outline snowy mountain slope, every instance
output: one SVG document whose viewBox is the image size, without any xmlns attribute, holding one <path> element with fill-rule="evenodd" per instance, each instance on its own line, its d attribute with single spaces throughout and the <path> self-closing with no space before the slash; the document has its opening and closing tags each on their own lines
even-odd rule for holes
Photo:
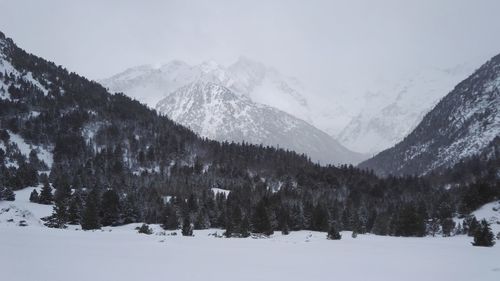
<svg viewBox="0 0 500 281">
<path fill-rule="evenodd" d="M 496 200 L 496 201 L 491 202 L 484 205 L 472 213 L 478 220 L 480 220 L 484 219 L 488 221 L 494 234 L 500 233 L 500 201 Z"/>
<path fill-rule="evenodd" d="M 0 75 L 4 76 L 7 74 L 9 77 L 8 81 L 4 81 L 0 80 L 0 99 L 11 99 L 9 91 L 9 86 L 19 86 L 15 84 L 15 79 L 21 79 L 27 82 L 32 84 L 37 90 L 41 92 L 46 96 L 48 92 L 47 87 L 42 85 L 41 81 L 34 78 L 31 72 L 22 73 L 13 67 L 11 63 L 7 60 L 3 50 L 5 41 L 0 40 Z M 46 81 L 42 81 L 46 83 Z"/>
<path fill-rule="evenodd" d="M 204 137 L 222 141 L 244 142 L 282 147 L 309 155 L 313 161 L 318 161 L 322 163 L 358 163 L 363 156 L 346 149 L 328 135 L 305 122 L 291 115 L 272 107 L 256 103 L 243 95 L 237 95 L 227 88 L 215 83 L 200 81 L 183 87 L 172 93 L 158 103 L 157 109 L 160 113 L 168 115 L 171 119 L 191 129 Z"/>
<path fill-rule="evenodd" d="M 465 63 L 449 68 L 430 68 L 396 78 L 375 81 L 364 86 L 357 85 L 353 88 L 337 85 L 337 90 L 327 96 L 314 93 L 302 85 L 297 79 L 286 77 L 273 68 L 241 56 L 236 62 L 226 67 L 214 62 L 206 62 L 193 66 L 180 61 L 172 61 L 160 67 L 142 66 L 132 68 L 102 81 L 103 85 L 115 92 L 123 92 L 154 108 L 159 100 L 179 88 L 200 80 L 219 84 L 231 90 L 236 94 L 248 97 L 255 102 L 277 108 L 309 123 L 332 136 L 349 149 L 366 154 L 373 154 L 394 145 L 410 132 L 430 109 L 455 85 L 472 72 L 472 63 Z M 365 92 L 365 96 L 359 97 L 358 92 Z"/>
<path fill-rule="evenodd" d="M 333 136 L 335 136 L 346 126 L 357 111 L 342 103 L 343 99 L 322 98 L 304 87 L 297 79 L 285 76 L 275 69 L 245 57 L 240 57 L 236 62 L 226 67 L 212 61 L 202 63 L 198 65 L 192 65 L 179 61 L 172 61 L 159 67 L 145 65 L 132 68 L 101 81 L 111 92 L 122 92 L 154 108 L 160 100 L 170 93 L 182 87 L 200 80 L 219 84 L 229 89 L 234 93 L 240 96 L 246 96 L 254 102 L 274 107 L 305 121 Z"/>
<path fill-rule="evenodd" d="M 225 67 L 212 61 L 205 62 L 193 66 L 181 61 L 172 61 L 157 68 L 147 65 L 140 66 L 128 69 L 123 72 L 103 80 L 100 82 L 114 92 L 122 92 L 154 108 L 161 99 L 175 90 L 199 80 L 216 83 L 230 89 L 238 95 L 244 95 L 256 102 L 272 106 L 307 121 L 311 121 L 307 100 L 302 96 L 300 83 L 295 79 L 283 76 L 276 70 L 241 56 L 234 64 Z"/>
<path fill-rule="evenodd" d="M 53 148 L 46 148 L 41 146 L 29 144 L 19 135 L 8 131 L 7 132 L 9 135 L 9 140 L 5 141 L 0 140 L 0 148 L 5 154 L 4 163 L 8 166 L 20 167 L 20 163 L 18 155 L 22 155 L 23 159 L 29 159 L 31 151 L 35 151 L 36 154 L 39 160 L 43 162 L 48 169 L 52 168 L 53 160 L 53 154 L 49 151 Z"/>
<path fill-rule="evenodd" d="M 286 112 L 310 123 L 312 123 L 311 109 L 308 100 L 303 94 L 305 91 L 303 87 L 297 79 L 286 77 L 282 75 L 275 69 L 241 56 L 238 61 L 227 68 L 228 74 L 230 78 L 224 85 L 236 93 L 240 93 L 246 95 L 255 102 L 271 106 Z"/>
<path fill-rule="evenodd" d="M 338 136 L 338 140 L 347 147 L 355 151 L 373 154 L 388 148 L 404 138 L 422 119 L 425 114 L 447 93 L 457 84 L 468 76 L 473 70 L 467 64 L 447 69 L 429 69 L 420 72 L 395 84 L 381 82 L 374 86 L 371 92 L 365 94 L 361 112 L 351 120 Z"/>
<path fill-rule="evenodd" d="M 402 141 L 395 146 L 378 154 L 373 158 L 361 163 L 360 167 L 373 169 L 380 175 L 394 174 L 424 174 L 434 169 L 442 167 L 448 167 L 456 163 L 461 159 L 483 152 L 492 142 L 494 138 L 500 135 L 500 54 L 487 62 L 469 77 L 460 83 L 429 112 L 415 129 Z"/>
<path fill-rule="evenodd" d="M 200 76 L 200 72 L 196 69 L 194 69 L 185 63 L 180 61 L 174 61 L 159 68 L 155 68 L 149 65 L 140 66 L 128 69 L 100 82 L 114 92 L 122 92 L 151 107 L 155 106 L 157 102 L 167 94 L 186 84 L 187 82 Z"/>
<path fill-rule="evenodd" d="M 45 227 L 41 218 L 51 215 L 53 209 L 53 205 L 48 205 L 33 203 L 29 201 L 30 194 L 35 189 L 40 193 L 42 186 L 35 187 L 30 187 L 15 191 L 16 199 L 15 201 L 0 201 L 0 226 L 5 227 L 11 225 L 17 225 L 23 220 L 28 226 Z"/>
<path fill-rule="evenodd" d="M 17 99 L 16 95 L 11 95 L 12 90 L 20 87 L 17 81 L 21 80 L 30 84 L 34 90 L 39 92 L 46 96 L 48 92 L 47 87 L 42 85 L 41 81 L 34 78 L 31 72 L 21 73 L 7 60 L 3 50 L 6 42 L 0 39 L 0 79 L 0 99 L 12 101 L 16 101 Z M 53 157 L 51 151 L 53 147 L 44 147 L 27 143 L 20 134 L 16 134 L 11 131 L 6 130 L 9 136 L 8 139 L 2 140 L 0 138 L 0 150 L 5 153 L 4 161 L 7 166 L 13 166 L 18 167 L 20 162 L 18 155 L 20 155 L 26 159 L 29 159 L 30 152 L 33 150 L 36 152 L 38 159 L 44 162 L 49 170 L 53 162 Z M 33 110 L 22 117 L 26 119 L 35 118 L 41 113 Z M 8 76 L 7 80 L 4 76 Z"/>
</svg>

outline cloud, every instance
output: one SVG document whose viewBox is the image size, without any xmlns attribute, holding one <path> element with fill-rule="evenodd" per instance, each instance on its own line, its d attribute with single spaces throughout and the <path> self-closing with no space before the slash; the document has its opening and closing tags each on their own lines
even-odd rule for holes
<svg viewBox="0 0 500 281">
<path fill-rule="evenodd" d="M 500 18 L 496 15 L 500 8 L 500 1 L 441 0 L 383 1 L 223 1 L 75 1 L 53 0 L 42 1 L 0 0 L 3 12 L 0 21 L 0 29 L 29 51 L 45 57 L 94 79 L 103 78 L 131 66 L 147 63 L 159 63 L 178 58 L 194 64 L 207 59 L 227 64 L 244 55 L 277 67 L 283 72 L 300 78 L 326 95 L 334 95 L 337 87 L 366 87 L 369 82 L 379 78 L 393 79 L 400 73 L 428 67 L 445 67 L 471 61 L 478 62 L 500 52 Z"/>
</svg>

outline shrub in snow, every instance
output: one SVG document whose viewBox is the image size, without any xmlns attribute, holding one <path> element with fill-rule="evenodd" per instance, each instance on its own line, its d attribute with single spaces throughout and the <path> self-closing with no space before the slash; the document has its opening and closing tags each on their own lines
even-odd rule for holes
<svg viewBox="0 0 500 281">
<path fill-rule="evenodd" d="M 212 236 L 217 238 L 221 238 L 224 236 L 218 233 L 219 232 L 215 232 L 213 233 L 209 233 L 208 236 Z"/>
<path fill-rule="evenodd" d="M 140 227 L 136 228 L 138 231 L 138 233 L 145 234 L 149 235 L 153 233 L 152 229 L 146 224 L 144 224 Z"/>
<path fill-rule="evenodd" d="M 351 236 L 353 237 L 351 238 L 357 238 L 358 233 L 355 231 L 353 231 Z"/>
<path fill-rule="evenodd" d="M 466 217 L 463 222 L 463 231 L 469 236 L 474 236 L 475 233 L 479 226 L 479 223 L 474 215 L 472 215 Z"/>
<path fill-rule="evenodd" d="M 0 187 L 0 200 L 13 201 L 15 200 L 15 195 L 11 188 L 4 188 Z"/>
<path fill-rule="evenodd" d="M 442 234 L 444 237 L 448 237 L 452 235 L 451 234 L 455 227 L 455 222 L 450 218 L 446 218 L 442 220 L 441 224 Z"/>
<path fill-rule="evenodd" d="M 339 240 L 341 239 L 341 235 L 336 229 L 334 226 L 331 226 L 329 232 L 328 230 L 327 239 L 332 240 Z"/>
</svg>

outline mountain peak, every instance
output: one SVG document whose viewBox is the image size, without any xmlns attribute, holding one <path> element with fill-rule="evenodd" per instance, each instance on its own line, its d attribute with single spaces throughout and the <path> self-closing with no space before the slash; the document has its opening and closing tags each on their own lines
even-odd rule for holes
<svg viewBox="0 0 500 281">
<path fill-rule="evenodd" d="M 227 67 L 213 61 L 206 61 L 200 64 L 192 66 L 180 61 L 172 61 L 162 66 L 159 71 L 145 69 L 143 73 L 138 73 L 124 75 L 121 77 L 129 77 L 127 82 L 118 76 L 101 81 L 112 91 L 124 93 L 146 103 L 153 108 L 166 96 L 191 83 L 199 81 L 211 82 L 225 87 L 238 96 L 244 96 L 258 104 L 264 104 L 279 109 L 306 121 L 311 122 L 311 112 L 306 99 L 302 94 L 303 88 L 297 83 L 283 76 L 277 71 L 261 63 L 246 57 L 241 56 L 236 62 Z"/>
<path fill-rule="evenodd" d="M 198 80 L 180 88 L 170 94 L 157 104 L 157 111 L 168 116 L 173 120 L 191 129 L 204 137 L 221 141 L 243 142 L 273 146 L 285 148 L 309 155 L 314 160 L 325 164 L 354 163 L 358 162 L 364 156 L 349 151 L 328 135 L 304 121 L 275 108 L 257 103 L 243 95 L 237 95 L 230 89 L 219 83 L 203 80 Z"/>
<path fill-rule="evenodd" d="M 226 97 L 229 95 L 236 97 L 237 96 L 227 88 L 220 84 L 210 81 L 200 79 L 185 86 L 170 94 L 171 95 L 175 95 L 179 92 L 186 91 L 187 88 L 191 94 L 196 95 L 210 96 L 214 96 L 222 94 L 226 95 Z"/>
<path fill-rule="evenodd" d="M 224 70 L 225 67 L 212 60 L 207 60 L 209 61 L 205 61 L 198 65 L 202 72 L 209 73 L 211 72 Z"/>
</svg>

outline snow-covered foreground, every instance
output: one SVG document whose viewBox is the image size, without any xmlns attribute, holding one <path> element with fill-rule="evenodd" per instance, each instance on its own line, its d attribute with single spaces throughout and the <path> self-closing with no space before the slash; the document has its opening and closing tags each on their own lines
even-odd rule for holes
<svg viewBox="0 0 500 281">
<path fill-rule="evenodd" d="M 471 238 L 463 236 L 450 238 L 400 238 L 369 235 L 360 235 L 354 240 L 347 231 L 343 233 L 343 240 L 331 241 L 325 239 L 325 233 L 304 231 L 294 232 L 287 236 L 277 234 L 267 239 L 235 239 L 218 238 L 208 235 L 220 230 L 195 231 L 195 237 L 171 236 L 169 231 L 164 236 L 159 226 L 153 226 L 156 234 L 150 235 L 139 234 L 134 230 L 136 224 L 90 232 L 72 229 L 62 230 L 45 228 L 39 225 L 37 216 L 50 212 L 51 207 L 28 203 L 26 197 L 32 189 L 18 191 L 16 202 L 0 202 L 0 265 L 1 279 L 10 281 L 23 280 L 107 280 L 218 280 L 274 280 L 425 280 L 500 280 L 500 245 L 490 248 L 474 247 L 470 245 Z M 30 224 L 24 228 L 17 225 L 22 218 Z M 21 211 L 30 209 L 30 213 Z"/>
</svg>

